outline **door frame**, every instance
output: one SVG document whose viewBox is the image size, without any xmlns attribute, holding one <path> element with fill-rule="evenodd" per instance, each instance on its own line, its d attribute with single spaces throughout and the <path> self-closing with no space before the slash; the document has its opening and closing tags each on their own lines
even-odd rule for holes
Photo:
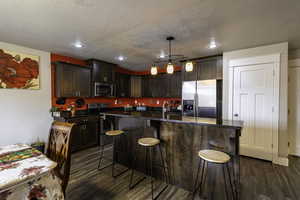
<svg viewBox="0 0 300 200">
<path fill-rule="evenodd" d="M 289 70 L 295 68 L 299 68 L 300 70 L 300 58 L 296 58 L 298 59 L 289 60 L 288 67 L 288 74 L 290 73 Z M 300 149 L 298 150 L 297 148 L 296 152 L 294 152 L 291 154 L 290 145 L 288 151 L 289 155 L 292 155 L 300 156 Z M 289 130 L 288 131 L 288 142 L 290 143 L 291 136 Z M 290 81 L 288 78 L 288 85 Z M 289 127 L 289 122 L 288 124 L 288 129 Z M 288 106 L 288 110 L 290 109 Z M 289 89 L 289 84 L 288 87 Z M 288 94 L 289 96 L 289 93 Z"/>
<path fill-rule="evenodd" d="M 273 86 L 274 84 L 273 93 L 273 100 L 272 104 L 273 104 L 272 127 L 272 142 L 273 146 L 272 151 L 272 162 L 278 164 L 282 162 L 279 157 L 278 152 L 279 154 L 279 144 L 278 140 L 279 138 L 279 100 L 280 78 L 280 53 L 276 54 L 272 54 L 263 56 L 257 56 L 249 57 L 234 59 L 229 60 L 229 86 L 228 95 L 229 99 L 228 104 L 228 114 L 227 119 L 233 120 L 233 106 L 234 84 L 234 68 L 239 67 L 255 65 L 262 64 L 274 64 L 274 71 Z"/>
</svg>

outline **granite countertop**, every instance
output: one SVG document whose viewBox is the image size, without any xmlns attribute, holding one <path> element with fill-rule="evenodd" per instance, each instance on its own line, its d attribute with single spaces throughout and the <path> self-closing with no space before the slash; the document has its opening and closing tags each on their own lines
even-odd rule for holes
<svg viewBox="0 0 300 200">
<path fill-rule="evenodd" d="M 197 125 L 214 126 L 232 128 L 241 129 L 243 126 L 243 122 L 241 121 L 226 120 L 222 120 L 222 122 L 216 122 L 218 121 L 214 118 L 204 118 L 198 117 L 182 116 L 181 114 L 175 113 L 166 113 L 164 117 L 163 118 L 162 112 L 156 111 L 149 111 L 141 112 L 131 111 L 127 112 L 123 111 L 109 111 L 107 112 L 101 112 L 100 114 L 109 116 L 122 117 L 129 117 L 142 118 L 142 119 L 159 121 L 168 122 L 178 123 L 193 124 Z"/>
</svg>

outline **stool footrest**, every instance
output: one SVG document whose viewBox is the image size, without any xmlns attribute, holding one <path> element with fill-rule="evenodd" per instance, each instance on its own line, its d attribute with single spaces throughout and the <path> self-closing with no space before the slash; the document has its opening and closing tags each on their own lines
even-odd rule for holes
<svg viewBox="0 0 300 200">
<path fill-rule="evenodd" d="M 168 185 L 166 185 L 153 199 L 157 199 L 168 187 Z"/>
<path fill-rule="evenodd" d="M 110 164 L 109 164 L 101 168 L 98 168 L 98 171 L 100 171 L 113 165 L 112 163 Z"/>
<path fill-rule="evenodd" d="M 123 174 L 129 170 L 129 168 L 126 169 L 122 171 L 116 175 L 113 175 L 113 178 L 115 178 Z"/>
<path fill-rule="evenodd" d="M 136 180 L 136 184 L 135 182 L 134 184 L 129 186 L 129 190 L 133 189 L 133 188 L 141 182 L 146 179 L 146 176 L 145 176 L 141 178 L 137 181 Z"/>
</svg>

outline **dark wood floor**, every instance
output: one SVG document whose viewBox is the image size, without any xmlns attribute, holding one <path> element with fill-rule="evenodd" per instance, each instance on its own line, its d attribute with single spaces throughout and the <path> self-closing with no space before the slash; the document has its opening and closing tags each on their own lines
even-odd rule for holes
<svg viewBox="0 0 300 200">
<path fill-rule="evenodd" d="M 106 200 L 110 199 L 119 200 L 140 200 L 151 199 L 151 187 L 149 179 L 145 180 L 135 188 L 129 191 L 128 188 L 130 174 L 128 171 L 114 180 L 111 176 L 111 168 L 107 168 L 99 172 L 96 168 L 98 163 L 98 148 L 92 148 L 72 155 L 71 176 L 67 192 L 67 200 Z M 300 200 L 300 158 L 296 157 L 290 157 L 290 166 L 288 167 L 273 165 L 269 162 L 243 157 L 241 159 L 241 200 Z M 182 200 L 191 199 L 189 192 L 171 185 L 159 198 L 161 200 Z M 156 182 L 157 186 L 161 188 L 164 183 Z M 117 168 L 120 170 L 124 169 L 121 165 Z M 107 154 L 110 154 L 110 149 L 107 149 Z M 194 199 L 199 199 L 198 197 Z"/>
</svg>

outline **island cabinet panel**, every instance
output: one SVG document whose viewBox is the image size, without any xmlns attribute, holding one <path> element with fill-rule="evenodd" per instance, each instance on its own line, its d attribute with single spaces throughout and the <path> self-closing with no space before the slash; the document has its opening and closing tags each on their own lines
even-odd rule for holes
<svg viewBox="0 0 300 200">
<path fill-rule="evenodd" d="M 83 67 L 76 65 L 66 63 L 58 62 L 59 63 L 55 63 L 56 68 L 55 69 L 56 97 L 90 97 L 91 91 L 91 69 L 87 67 Z"/>
<path fill-rule="evenodd" d="M 171 179 L 173 184 L 184 188 L 190 191 L 193 186 L 195 179 L 198 165 L 200 160 L 198 156 L 198 151 L 205 149 L 212 149 L 226 152 L 232 156 L 233 165 L 236 161 L 236 170 L 238 170 L 238 160 L 236 159 L 238 155 L 238 150 L 236 147 L 238 137 L 236 137 L 236 130 L 229 128 L 222 128 L 206 126 L 198 126 L 186 124 L 180 124 L 164 122 L 160 124 L 160 137 L 164 144 L 164 148 L 166 152 L 168 165 L 170 168 Z M 208 180 L 215 180 L 218 185 L 223 185 L 222 179 L 220 180 L 222 174 L 219 167 L 216 165 L 209 166 Z M 224 188 L 220 188 L 222 192 Z"/>
<path fill-rule="evenodd" d="M 236 128 L 217 126 L 203 125 L 196 125 L 185 123 L 164 122 L 152 120 L 145 120 L 138 118 L 128 118 L 116 117 L 116 128 L 119 129 L 126 130 L 126 139 L 130 156 L 137 156 L 137 163 L 134 169 L 147 173 L 145 170 L 145 159 L 144 148 L 138 145 L 137 140 L 142 137 L 156 137 L 160 139 L 163 152 L 169 171 L 171 184 L 178 186 L 192 192 L 194 182 L 196 178 L 197 168 L 200 160 L 198 156 L 198 151 L 205 149 L 212 149 L 222 151 L 228 153 L 232 158 L 229 165 L 233 167 L 231 173 L 234 174 L 234 180 L 239 187 L 239 143 L 240 129 Z M 205 187 L 205 191 L 204 196 L 210 199 L 221 199 L 225 196 L 223 176 L 221 166 L 216 164 L 208 164 L 208 172 Z M 155 177 L 164 180 L 163 170 L 159 168 L 155 168 L 154 171 Z M 154 150 L 154 163 L 161 163 L 159 152 L 160 151 Z M 118 160 L 118 161 L 124 164 L 128 164 L 124 156 Z"/>
</svg>

